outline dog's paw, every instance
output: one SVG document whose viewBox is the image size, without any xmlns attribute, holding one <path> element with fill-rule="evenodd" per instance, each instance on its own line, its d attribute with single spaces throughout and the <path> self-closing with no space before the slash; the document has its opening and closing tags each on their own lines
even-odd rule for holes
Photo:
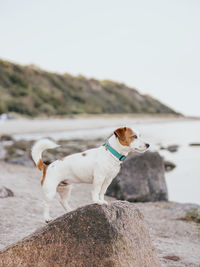
<svg viewBox="0 0 200 267">
<path fill-rule="evenodd" d="M 70 212 L 74 210 L 70 207 L 68 207 L 67 212 Z"/>
<path fill-rule="evenodd" d="M 50 216 L 49 218 L 45 218 L 45 223 L 47 223 L 47 224 L 51 222 L 53 220 Z"/>
<path fill-rule="evenodd" d="M 109 203 L 105 200 L 102 200 L 103 204 L 107 204 L 106 205 Z"/>
</svg>

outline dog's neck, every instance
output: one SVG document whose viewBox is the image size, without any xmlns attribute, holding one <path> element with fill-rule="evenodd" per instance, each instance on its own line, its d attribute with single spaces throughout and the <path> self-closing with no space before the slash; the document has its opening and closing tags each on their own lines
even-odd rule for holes
<svg viewBox="0 0 200 267">
<path fill-rule="evenodd" d="M 112 147 L 119 153 L 123 155 L 127 156 L 130 151 L 131 151 L 130 147 L 121 145 L 117 137 L 113 134 L 108 140 L 109 143 L 111 147 Z"/>
</svg>

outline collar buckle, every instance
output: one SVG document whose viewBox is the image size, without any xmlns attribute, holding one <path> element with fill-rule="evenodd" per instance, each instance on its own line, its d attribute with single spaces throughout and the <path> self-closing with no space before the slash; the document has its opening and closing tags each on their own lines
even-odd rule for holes
<svg viewBox="0 0 200 267">
<path fill-rule="evenodd" d="M 119 159 L 120 161 L 124 161 L 126 158 L 126 156 L 122 155 Z"/>
<path fill-rule="evenodd" d="M 120 160 L 118 161 L 124 161 L 126 158 L 126 156 L 122 155 L 115 150 L 115 149 L 110 146 L 109 142 L 107 142 L 105 146 L 106 150 L 108 150 L 118 159 Z"/>
</svg>

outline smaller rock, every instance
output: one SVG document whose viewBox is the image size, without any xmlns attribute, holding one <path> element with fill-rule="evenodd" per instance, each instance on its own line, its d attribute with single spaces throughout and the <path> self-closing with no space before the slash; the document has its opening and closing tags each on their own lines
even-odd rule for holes
<svg viewBox="0 0 200 267">
<path fill-rule="evenodd" d="M 160 148 L 160 150 L 165 150 L 167 148 L 161 145 Z"/>
<path fill-rule="evenodd" d="M 125 160 L 119 173 L 116 177 L 112 182 L 108 188 L 106 194 L 112 197 L 114 197 L 120 200 L 126 200 L 132 202 L 142 202 L 163 201 L 161 200 L 168 201 L 168 195 L 167 188 L 165 180 L 165 175 L 164 164 L 163 159 L 159 153 L 147 151 L 143 154 L 132 154 Z"/>
<path fill-rule="evenodd" d="M 24 150 L 18 149 L 16 149 L 15 152 L 17 155 L 22 156 L 25 154 Z"/>
<path fill-rule="evenodd" d="M 33 162 L 30 158 L 26 157 L 15 157 L 17 158 L 8 159 L 5 161 L 9 163 L 22 165 L 26 166 L 31 167 L 35 166 Z"/>
<path fill-rule="evenodd" d="M 13 140 L 12 136 L 5 134 L 6 135 L 1 135 L 0 140 L 1 141 L 12 141 Z"/>
<path fill-rule="evenodd" d="M 164 161 L 164 163 L 165 171 L 168 172 L 174 169 L 176 166 L 173 162 L 168 161 Z"/>
<path fill-rule="evenodd" d="M 193 222 L 200 224 L 200 213 L 198 209 L 199 208 L 192 208 L 186 212 L 184 217 L 180 219 L 187 221 L 190 222 L 190 221 Z"/>
<path fill-rule="evenodd" d="M 179 147 L 178 145 L 169 145 L 167 148 L 168 151 L 173 152 L 177 152 Z"/>
<path fill-rule="evenodd" d="M 0 188 L 0 198 L 13 197 L 14 195 L 14 193 L 9 189 L 3 186 L 1 187 Z"/>
<path fill-rule="evenodd" d="M 31 147 L 31 143 L 28 141 L 21 139 L 22 140 L 15 141 L 12 146 L 11 148 L 16 149 L 18 149 L 26 151 L 30 149 Z"/>
<path fill-rule="evenodd" d="M 180 259 L 180 257 L 175 255 L 166 255 L 168 256 L 164 256 L 163 258 L 169 260 L 175 261 L 179 261 Z"/>
<path fill-rule="evenodd" d="M 198 223 L 200 223 L 200 205 L 196 204 L 182 203 L 174 203 L 170 208 L 172 216 L 177 220 L 182 220 L 190 222 L 192 221 Z"/>
<path fill-rule="evenodd" d="M 0 143 L 0 160 L 5 158 L 6 156 L 6 151 L 2 145 Z"/>
<path fill-rule="evenodd" d="M 189 146 L 200 146 L 200 143 L 190 143 Z"/>
</svg>

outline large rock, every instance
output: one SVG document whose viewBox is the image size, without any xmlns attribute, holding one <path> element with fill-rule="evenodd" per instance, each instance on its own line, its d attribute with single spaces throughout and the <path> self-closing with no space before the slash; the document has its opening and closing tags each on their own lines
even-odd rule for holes
<svg viewBox="0 0 200 267">
<path fill-rule="evenodd" d="M 126 200 L 132 202 L 158 201 L 163 200 L 168 200 L 168 196 L 164 173 L 165 172 L 163 158 L 156 152 L 149 152 L 149 151 L 143 154 L 134 154 L 129 156 L 125 161 L 122 167 L 120 172 L 117 176 L 113 181 L 109 187 L 106 194 L 110 196 L 116 197 L 117 199 Z"/>
<path fill-rule="evenodd" d="M 72 267 L 156 267 L 161 266 L 158 260 L 153 246 L 142 214 L 133 204 L 126 202 L 116 201 L 108 205 L 100 206 L 96 204 L 86 206 L 64 215 L 25 239 L 6 249 L 0 253 L 0 266 L 9 266 L 16 267 L 21 266 L 32 267 L 36 266 L 41 267 L 63 266 Z"/>
</svg>

